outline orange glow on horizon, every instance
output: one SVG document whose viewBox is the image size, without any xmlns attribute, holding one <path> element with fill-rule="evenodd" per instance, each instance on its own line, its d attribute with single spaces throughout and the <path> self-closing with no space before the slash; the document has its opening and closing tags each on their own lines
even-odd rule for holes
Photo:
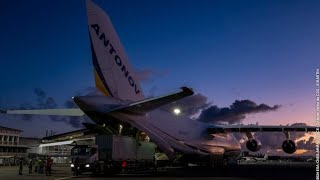
<svg viewBox="0 0 320 180">
<path fill-rule="evenodd" d="M 309 151 L 305 149 L 297 149 L 295 153 L 293 154 L 300 155 L 301 155 Z"/>
</svg>

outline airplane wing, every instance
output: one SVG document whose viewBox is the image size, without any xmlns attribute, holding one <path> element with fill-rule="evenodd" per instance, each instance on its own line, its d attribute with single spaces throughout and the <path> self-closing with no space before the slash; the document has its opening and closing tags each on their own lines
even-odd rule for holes
<svg viewBox="0 0 320 180">
<path fill-rule="evenodd" d="M 81 111 L 81 110 L 77 108 L 72 108 L 74 109 L 41 109 L 23 110 L 0 110 L 0 113 L 9 114 L 15 114 L 32 115 L 51 115 L 68 116 L 81 116 L 85 114 Z"/>
<path fill-rule="evenodd" d="M 285 126 L 257 125 L 212 125 L 212 126 L 208 128 L 208 133 L 212 134 L 217 133 L 222 133 L 239 132 L 243 133 L 248 132 L 287 132 L 291 131 L 302 132 L 315 132 L 317 129 L 317 127 L 313 126 L 303 126 L 299 125 L 295 126 Z"/>
<path fill-rule="evenodd" d="M 194 93 L 192 90 L 192 89 L 186 87 L 182 87 L 180 92 L 167 95 L 159 97 L 152 98 L 136 102 L 135 102 L 124 108 L 119 107 L 121 108 L 118 110 L 122 110 L 135 113 L 145 113 L 149 111 L 153 110 L 167 104 L 169 104 L 183 98 L 193 95 Z"/>
<path fill-rule="evenodd" d="M 168 104 L 175 101 L 194 94 L 194 93 L 191 89 L 186 87 L 182 87 L 180 92 L 167 95 L 159 97 L 152 98 L 117 107 L 109 109 L 108 112 L 112 112 L 119 111 L 132 113 L 139 114 L 143 114 L 147 112 L 157 108 L 163 105 Z M 21 110 L 0 110 L 0 113 L 9 114 L 14 114 L 35 115 L 47 115 L 70 116 L 80 116 L 84 115 L 84 113 L 81 109 L 75 108 L 71 109 L 43 109 Z M 74 100 L 77 105 L 81 108 L 85 103 L 82 102 L 79 97 L 74 97 Z"/>
<path fill-rule="evenodd" d="M 191 89 L 186 87 L 182 87 L 180 92 L 178 92 L 170 94 L 163 96 L 152 98 L 147 99 L 135 102 L 128 103 L 123 105 L 115 106 L 110 106 L 110 108 L 103 108 L 103 112 L 101 113 L 123 112 L 133 114 L 137 114 L 142 115 L 157 108 L 164 105 L 169 104 L 183 98 L 193 95 L 194 93 Z M 78 96 L 73 99 L 77 106 L 85 112 L 89 111 L 93 111 L 97 109 L 89 109 L 91 108 L 90 104 L 91 98 L 95 98 L 97 97 Z"/>
</svg>

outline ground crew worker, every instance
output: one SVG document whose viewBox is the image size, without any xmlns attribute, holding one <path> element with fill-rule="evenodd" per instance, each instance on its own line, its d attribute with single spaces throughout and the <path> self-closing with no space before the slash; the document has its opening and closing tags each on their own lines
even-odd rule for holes
<svg viewBox="0 0 320 180">
<path fill-rule="evenodd" d="M 34 172 L 38 172 L 39 160 L 37 159 L 39 158 L 35 159 L 35 168 Z"/>
<path fill-rule="evenodd" d="M 74 175 L 77 176 L 78 176 L 79 172 L 79 165 L 80 167 L 79 157 L 76 157 L 75 162 L 75 171 Z"/>
<path fill-rule="evenodd" d="M 154 173 L 157 173 L 157 160 L 155 156 L 154 157 L 153 161 L 154 165 L 153 163 L 154 167 Z"/>
<path fill-rule="evenodd" d="M 29 174 L 33 173 L 32 172 L 32 165 L 33 161 L 32 157 L 29 161 L 29 165 L 28 166 L 29 170 Z"/>
<path fill-rule="evenodd" d="M 127 162 L 125 161 L 123 161 L 121 165 L 122 167 L 122 171 L 127 171 Z"/>
<path fill-rule="evenodd" d="M 38 162 L 39 166 L 38 173 L 41 174 L 43 173 L 43 168 L 44 164 L 43 166 L 43 160 L 41 159 L 40 158 Z"/>
<path fill-rule="evenodd" d="M 24 175 L 22 174 L 23 166 L 23 160 L 24 159 L 20 158 L 19 163 L 19 175 Z"/>
<path fill-rule="evenodd" d="M 46 175 L 51 176 L 51 169 L 53 162 L 51 158 L 49 157 L 48 156 L 46 163 Z"/>
</svg>

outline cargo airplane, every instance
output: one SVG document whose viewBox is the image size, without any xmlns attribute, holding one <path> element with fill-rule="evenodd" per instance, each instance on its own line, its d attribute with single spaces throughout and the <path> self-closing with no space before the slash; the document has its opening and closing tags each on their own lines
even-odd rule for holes
<svg viewBox="0 0 320 180">
<path fill-rule="evenodd" d="M 1 113 L 14 114 L 29 114 L 52 115 L 80 116 L 87 115 L 95 124 L 86 124 L 86 127 L 99 126 L 103 127 L 107 125 L 121 122 L 129 125 L 147 134 L 150 138 L 171 160 L 179 156 L 191 160 L 200 159 L 205 160 L 213 166 L 218 166 L 222 164 L 224 158 L 237 157 L 240 153 L 241 149 L 240 144 L 231 132 L 238 132 L 245 133 L 248 138 L 246 145 L 247 149 L 251 151 L 257 151 L 261 148 L 261 144 L 259 140 L 254 138 L 252 133 L 257 132 L 283 132 L 285 136 L 282 144 L 282 148 L 284 152 L 291 154 L 295 152 L 297 148 L 296 143 L 290 139 L 289 131 L 299 131 L 306 132 L 315 131 L 317 128 L 310 126 L 280 126 L 240 125 L 217 125 L 199 122 L 183 116 L 184 115 L 175 115 L 171 112 L 166 111 L 160 108 L 161 106 L 172 103 L 180 99 L 194 95 L 193 90 L 187 87 L 183 87 L 178 92 L 162 96 L 151 98 L 145 98 L 138 79 L 128 61 L 128 58 L 108 15 L 99 7 L 89 0 L 87 0 L 86 4 L 90 42 L 95 82 L 96 88 L 101 91 L 104 95 L 96 96 L 76 96 L 72 99 L 79 108 L 67 109 L 13 110 L 2 110 Z"/>
</svg>

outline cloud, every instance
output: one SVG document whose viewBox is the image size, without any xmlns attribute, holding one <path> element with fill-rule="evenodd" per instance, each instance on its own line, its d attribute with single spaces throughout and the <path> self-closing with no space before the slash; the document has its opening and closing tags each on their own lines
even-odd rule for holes
<svg viewBox="0 0 320 180">
<path fill-rule="evenodd" d="M 85 121 L 84 120 L 82 116 L 78 117 L 79 116 L 72 116 L 68 117 L 64 117 L 64 120 L 65 118 L 68 124 L 69 125 L 70 125 L 75 128 L 79 128 L 84 126 L 81 124 Z"/>
<path fill-rule="evenodd" d="M 309 137 L 308 141 L 305 140 L 301 140 L 297 142 L 297 145 L 299 149 L 312 150 L 314 150 L 316 146 L 315 139 L 315 138 L 311 136 L 312 137 Z"/>
<path fill-rule="evenodd" d="M 54 98 L 52 97 L 48 97 L 46 92 L 40 88 L 35 88 L 34 91 L 35 96 L 36 94 L 36 99 L 37 105 L 29 109 L 56 109 L 58 106 Z M 68 121 L 66 117 L 62 116 L 47 116 L 51 119 L 49 120 L 56 121 L 66 122 Z M 36 118 L 37 115 L 34 115 L 33 118 Z"/>
<path fill-rule="evenodd" d="M 265 104 L 261 104 L 259 105 L 254 102 L 250 100 L 236 100 L 233 104 L 228 107 L 225 107 L 221 108 L 215 105 L 211 105 L 211 106 L 203 110 L 197 119 L 198 120 L 202 122 L 217 124 L 238 124 L 242 122 L 245 118 L 247 114 L 257 113 L 261 112 L 274 111 L 276 110 L 281 106 L 279 105 L 270 106 Z"/>
<path fill-rule="evenodd" d="M 258 113 L 263 112 L 274 111 L 279 109 L 280 105 L 269 106 L 263 103 L 258 105 L 258 104 L 250 100 L 237 100 L 228 107 L 223 107 L 221 108 L 209 102 L 207 97 L 201 94 L 195 94 L 195 95 L 182 99 L 170 104 L 163 106 L 162 109 L 171 112 L 175 108 L 180 108 L 184 116 L 192 117 L 196 120 L 207 123 L 220 124 L 237 124 L 241 123 L 245 118 L 247 114 Z"/>
<path fill-rule="evenodd" d="M 137 80 L 139 80 L 141 83 L 142 88 L 147 91 L 144 91 L 144 95 L 148 98 L 156 96 L 156 91 L 158 91 L 157 83 L 155 84 L 154 84 L 156 80 L 167 75 L 168 75 L 168 71 L 161 70 L 157 70 L 149 69 L 145 68 L 147 69 L 135 69 L 134 72 L 136 76 Z"/>
<path fill-rule="evenodd" d="M 146 94 L 148 95 L 146 95 L 147 97 L 145 98 L 150 98 L 155 97 L 156 93 L 156 92 L 158 89 L 159 88 L 155 85 L 153 85 L 148 91 Z"/>
<path fill-rule="evenodd" d="M 137 78 L 138 79 L 142 82 L 144 83 L 148 82 L 152 82 L 155 78 L 159 78 L 164 76 L 168 74 L 168 72 L 166 71 L 156 71 L 149 69 L 137 69 L 134 71 Z"/>
<path fill-rule="evenodd" d="M 135 74 L 138 80 L 139 79 L 141 81 L 147 81 L 151 79 L 154 73 L 152 70 L 148 69 L 144 69 L 142 70 L 135 70 Z"/>
<path fill-rule="evenodd" d="M 35 88 L 34 91 L 35 96 L 36 106 L 33 106 L 30 104 L 29 103 L 30 107 L 27 108 L 34 109 L 50 109 L 57 108 L 57 104 L 53 97 L 47 97 L 47 95 L 45 91 L 39 88 Z"/>
<path fill-rule="evenodd" d="M 180 108 L 185 116 L 192 116 L 196 114 L 201 111 L 201 110 L 206 108 L 210 105 L 207 101 L 207 97 L 201 94 L 195 94 L 195 95 L 188 97 L 170 104 L 164 106 L 161 108 L 169 112 L 172 112 L 173 108 Z"/>
<path fill-rule="evenodd" d="M 294 140 L 296 140 L 300 138 L 305 136 L 305 135 L 309 133 L 301 132 L 291 132 L 290 134 L 290 138 Z M 305 123 L 295 123 L 291 124 L 291 126 L 307 126 L 307 124 Z"/>
<path fill-rule="evenodd" d="M 254 137 L 261 141 L 262 145 L 264 149 L 281 149 L 282 142 L 285 140 L 285 135 L 284 133 L 276 132 L 266 132 L 268 133 L 263 132 L 259 132 L 254 134 Z"/>
<path fill-rule="evenodd" d="M 46 94 L 43 90 L 39 88 L 35 88 L 34 91 L 35 96 L 36 94 L 36 99 L 38 107 L 43 107 L 44 105 L 44 99 L 46 99 Z"/>
<path fill-rule="evenodd" d="M 75 96 L 96 96 L 103 95 L 103 93 L 97 89 L 97 88 L 93 86 L 89 86 L 89 87 L 79 90 L 75 93 Z"/>
<path fill-rule="evenodd" d="M 237 100 L 228 107 L 223 107 L 221 108 L 209 102 L 207 97 L 201 94 L 195 94 L 195 95 L 188 97 L 167 105 L 166 105 L 161 108 L 165 110 L 171 112 L 175 108 L 180 108 L 184 116 L 195 117 L 194 119 L 203 122 L 207 123 L 220 124 L 237 124 L 241 123 L 245 118 L 247 114 L 265 112 L 279 110 L 277 109 L 281 106 L 279 105 L 270 106 L 263 103 L 258 105 L 258 104 L 250 100 Z"/>
</svg>

